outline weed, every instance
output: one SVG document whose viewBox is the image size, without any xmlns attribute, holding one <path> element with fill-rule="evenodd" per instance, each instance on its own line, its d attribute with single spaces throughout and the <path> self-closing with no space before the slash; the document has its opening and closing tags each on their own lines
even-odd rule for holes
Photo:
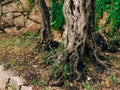
<svg viewBox="0 0 120 90">
<path fill-rule="evenodd" d="M 8 64 L 14 65 L 17 61 L 13 59 L 10 59 L 8 62 Z"/>
<path fill-rule="evenodd" d="M 27 19 L 30 15 L 30 14 L 32 11 L 34 7 L 34 3 L 31 7 L 30 6 L 27 12 Z"/>
<path fill-rule="evenodd" d="M 7 85 L 7 89 L 8 88 L 11 90 L 18 90 L 16 88 L 10 85 Z"/>
<path fill-rule="evenodd" d="M 33 0 L 26 0 L 30 3 L 33 3 L 35 1 Z"/>
<path fill-rule="evenodd" d="M 90 85 L 87 81 L 85 85 L 85 90 L 90 90 L 91 88 L 90 89 Z"/>
<path fill-rule="evenodd" d="M 70 86 L 70 82 L 66 81 L 65 80 L 64 86 L 65 84 L 65 88 L 69 88 Z"/>
<path fill-rule="evenodd" d="M 45 84 L 45 81 L 43 80 L 32 80 L 31 79 L 30 84 L 35 85 L 41 86 Z"/>
<path fill-rule="evenodd" d="M 108 26 L 107 25 L 111 22 L 110 27 L 110 34 L 109 32 L 110 36 L 111 37 L 117 36 L 115 35 L 117 34 L 119 27 L 120 29 L 120 9 L 119 4 L 120 6 L 120 1 L 118 0 L 97 0 L 96 3 L 96 17 L 95 18 L 96 28 L 97 32 L 100 28 L 104 28 Z M 99 19 L 101 19 L 105 11 L 106 13 L 107 11 L 108 17 L 106 19 L 105 23 L 101 26 L 103 27 L 99 27 L 98 25 Z"/>
<path fill-rule="evenodd" d="M 63 11 L 62 7 L 63 9 L 64 0 L 60 0 L 62 1 L 60 2 L 56 0 L 52 0 L 52 10 L 51 8 L 52 16 L 51 24 L 55 29 L 60 30 L 61 30 L 64 24 L 64 19 Z"/>
<path fill-rule="evenodd" d="M 85 84 L 85 90 L 94 90 L 94 86 L 93 88 L 87 81 Z"/>
<path fill-rule="evenodd" d="M 116 84 L 120 83 L 120 82 L 111 72 L 110 76 L 110 80 L 111 84 Z"/>
<path fill-rule="evenodd" d="M 25 36 L 29 36 L 30 38 L 37 39 L 39 38 L 39 33 L 35 32 L 37 33 L 33 33 L 29 31 L 28 31 L 24 33 Z"/>
</svg>

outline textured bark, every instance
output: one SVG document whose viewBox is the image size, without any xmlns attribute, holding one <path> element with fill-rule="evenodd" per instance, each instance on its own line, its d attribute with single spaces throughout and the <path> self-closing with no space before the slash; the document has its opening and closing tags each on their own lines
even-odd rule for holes
<svg viewBox="0 0 120 90">
<path fill-rule="evenodd" d="M 74 77 L 71 76 L 75 76 L 74 80 L 72 80 L 76 82 L 79 81 L 82 77 L 83 79 L 82 74 L 83 67 L 85 67 L 84 62 L 90 61 L 94 66 L 106 67 L 106 66 L 105 62 L 101 61 L 97 55 L 98 51 L 97 53 L 96 45 L 94 40 L 94 36 L 93 34 L 95 30 L 94 29 L 94 17 L 95 11 L 94 13 L 95 5 L 95 0 L 65 0 L 64 7 L 63 9 L 66 22 L 66 29 L 64 35 L 64 43 L 65 49 L 62 55 L 58 56 L 58 63 L 61 59 L 60 65 L 61 64 L 63 63 L 63 59 L 62 59 L 67 52 L 67 57 L 65 62 L 70 64 L 69 68 L 70 67 L 72 71 L 69 74 L 69 79 Z M 57 79 L 58 77 L 57 82 L 51 83 L 54 85 L 60 81 L 60 79 L 62 79 L 62 76 L 59 76 L 58 75 Z M 60 74 L 62 72 L 61 70 Z"/>
<path fill-rule="evenodd" d="M 77 74 L 76 82 L 78 79 L 79 81 L 81 74 L 80 76 L 79 68 L 78 68 L 80 64 L 78 63 L 82 62 L 86 62 L 84 61 L 88 59 L 94 64 L 96 64 L 100 66 L 105 66 L 105 64 L 98 58 L 97 53 L 96 45 L 94 40 L 94 36 L 93 34 L 95 30 L 94 29 L 94 17 L 95 11 L 94 13 L 95 5 L 95 0 L 66 0 L 64 4 L 64 14 L 66 21 L 65 39 L 65 43 L 64 44 L 66 49 L 70 55 L 69 54 L 69 59 L 74 62 L 74 66 L 73 63 L 72 63 L 74 70 L 73 70 L 75 74 Z"/>
<path fill-rule="evenodd" d="M 40 35 L 40 39 L 38 43 L 37 47 L 39 51 L 44 51 L 48 49 L 51 39 L 50 36 L 50 16 L 49 11 L 44 0 L 35 0 L 35 4 L 38 4 L 41 16 L 41 26 Z"/>
</svg>

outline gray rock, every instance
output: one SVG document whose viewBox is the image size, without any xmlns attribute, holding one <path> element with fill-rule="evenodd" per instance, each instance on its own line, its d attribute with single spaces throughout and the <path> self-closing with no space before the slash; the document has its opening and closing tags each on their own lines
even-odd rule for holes
<svg viewBox="0 0 120 90">
<path fill-rule="evenodd" d="M 11 33 L 13 32 L 9 29 L 11 28 L 6 28 L 3 30 L 7 33 Z"/>
<path fill-rule="evenodd" d="M 7 75 L 2 71 L 0 71 L 0 90 L 5 90 L 7 83 L 9 79 L 9 76 Z"/>
<path fill-rule="evenodd" d="M 23 86 L 22 85 L 21 90 L 33 90 L 32 87 L 28 86 Z"/>
<path fill-rule="evenodd" d="M 22 15 L 20 16 L 15 18 L 14 20 L 14 24 L 19 27 L 23 27 L 25 23 L 24 16 Z"/>
<path fill-rule="evenodd" d="M 2 11 L 3 13 L 14 12 L 12 11 L 17 11 L 17 7 L 18 9 L 17 4 L 18 3 L 13 2 L 12 3 L 4 5 Z M 7 0 L 5 0 L 5 1 L 6 1 Z"/>
<path fill-rule="evenodd" d="M 31 12 L 29 18 L 39 23 L 41 23 L 41 14 L 38 6 L 37 5 L 35 6 L 34 7 Z"/>
<path fill-rule="evenodd" d="M 24 31 L 29 31 L 35 33 L 33 32 L 37 32 L 39 25 L 40 24 L 37 24 L 34 22 L 30 20 L 27 20 L 26 23 L 26 28 L 25 26 L 26 30 Z"/>
<path fill-rule="evenodd" d="M 0 90 L 5 90 L 7 84 L 10 77 L 14 76 L 12 72 L 11 74 L 11 71 L 7 70 L 3 70 L 5 69 L 4 66 L 5 65 L 0 65 Z"/>
<path fill-rule="evenodd" d="M 26 0 L 20 0 L 21 5 L 20 3 L 21 7 L 22 5 L 22 10 L 24 11 L 28 11 L 29 7 L 29 2 Z"/>
<path fill-rule="evenodd" d="M 21 13 L 19 12 L 14 12 L 13 15 L 15 17 L 21 16 Z"/>
<path fill-rule="evenodd" d="M 1 25 L 0 26 L 4 26 L 2 27 L 8 26 L 12 26 L 14 24 L 13 21 L 13 13 L 6 13 L 8 14 L 3 14 L 1 20 L 1 24 L 0 22 Z"/>
<path fill-rule="evenodd" d="M 4 70 L 5 69 L 4 65 L 0 65 L 0 72 Z"/>
<path fill-rule="evenodd" d="M 19 90 L 21 88 L 19 87 L 25 84 L 25 80 L 23 78 L 19 77 L 15 76 L 17 77 L 11 77 L 8 85 L 9 86 L 16 89 L 17 90 Z"/>
<path fill-rule="evenodd" d="M 7 90 L 14 90 L 14 88 L 10 87 L 8 87 Z"/>
</svg>

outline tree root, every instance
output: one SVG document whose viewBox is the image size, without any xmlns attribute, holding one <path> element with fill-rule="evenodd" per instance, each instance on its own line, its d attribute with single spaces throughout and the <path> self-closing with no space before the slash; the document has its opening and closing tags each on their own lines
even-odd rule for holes
<svg viewBox="0 0 120 90">
<path fill-rule="evenodd" d="M 63 68 L 61 65 L 60 68 L 58 70 L 59 72 L 55 78 L 53 74 L 51 75 L 49 80 L 48 83 L 50 86 L 58 86 L 63 85 L 64 81 L 66 80 L 70 81 L 71 80 L 75 83 L 79 82 L 81 79 L 88 79 L 86 78 L 87 76 L 86 77 L 87 73 L 88 72 L 90 71 L 86 69 L 88 68 L 83 64 L 85 59 L 88 59 L 84 57 L 83 59 L 81 56 L 81 59 L 77 58 L 77 56 L 74 52 L 73 54 L 69 54 L 66 58 L 69 58 L 70 59 L 69 62 L 66 62 L 67 63 L 71 63 L 69 64 L 72 66 L 68 67 L 73 69 L 70 71 L 67 79 L 64 78 L 62 72 L 63 74 Z M 93 54 L 91 56 L 92 58 L 88 60 L 92 63 L 92 64 L 96 66 L 99 67 L 100 71 L 101 70 L 107 69 L 108 65 L 112 65 L 111 64 L 105 61 L 101 60 L 100 59 L 98 55 L 97 54 L 97 50 L 94 50 Z M 55 57 L 56 58 L 57 58 L 56 60 L 57 64 L 62 65 L 63 63 L 65 64 L 65 62 L 63 62 L 63 59 L 62 61 L 60 60 L 64 57 L 64 53 L 65 53 L 65 52 L 60 55 L 56 54 L 52 56 L 51 55 L 49 59 L 51 59 Z M 95 73 L 98 73 L 99 71 L 98 68 L 95 68 L 97 69 L 95 70 L 98 71 L 98 72 Z"/>
</svg>

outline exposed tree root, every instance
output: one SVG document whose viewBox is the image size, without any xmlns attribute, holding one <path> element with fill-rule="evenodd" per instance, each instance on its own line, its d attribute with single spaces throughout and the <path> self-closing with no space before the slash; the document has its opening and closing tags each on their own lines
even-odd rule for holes
<svg viewBox="0 0 120 90">
<path fill-rule="evenodd" d="M 99 31 L 95 33 L 95 40 L 97 45 L 101 50 L 102 51 L 106 51 L 107 50 L 113 52 L 117 51 L 117 47 L 114 43 L 110 41 L 108 35 L 103 31 L 105 30 L 99 30 Z"/>
<path fill-rule="evenodd" d="M 57 64 L 61 65 L 60 66 L 60 68 L 58 68 L 58 72 L 59 71 L 57 75 L 58 76 L 55 76 L 52 74 L 48 82 L 49 85 L 53 86 L 57 86 L 64 85 L 62 84 L 66 81 L 65 80 L 76 83 L 82 80 L 86 80 L 88 75 L 88 72 L 90 76 L 94 78 L 95 77 L 91 75 L 93 75 L 91 71 L 90 73 L 89 70 L 87 68 L 87 62 L 85 62 L 85 59 L 88 59 L 88 58 L 84 57 L 77 59 L 75 55 L 74 57 L 75 54 L 68 54 L 68 56 L 65 58 L 66 62 L 66 63 L 64 62 L 62 62 L 64 61 L 59 59 L 62 59 L 64 56 L 63 52 L 61 56 L 60 55 L 60 58 L 58 54 L 58 59 L 56 59 Z M 110 63 L 105 62 L 107 61 L 100 60 L 98 56 L 97 55 L 96 51 L 95 51 L 91 59 L 89 59 L 89 60 L 92 65 L 93 63 L 94 67 L 95 65 L 96 71 L 94 72 L 99 73 L 101 73 L 101 71 L 103 71 L 108 67 L 109 64 L 110 66 Z M 63 75 L 64 71 L 62 70 L 65 69 L 61 66 L 64 64 L 68 63 L 69 63 L 69 66 L 70 70 L 67 75 L 67 78 L 64 78 Z M 98 71 L 100 70 L 98 69 L 103 69 L 101 70 L 100 71 L 100 72 Z M 56 58 L 57 53 L 55 56 Z M 67 50 L 66 52 L 68 53 Z M 72 55 L 73 56 L 69 56 L 71 55 Z M 94 57 L 94 61 L 93 59 Z M 49 59 L 50 61 L 50 58 Z"/>
<path fill-rule="evenodd" d="M 57 70 L 57 76 L 52 75 L 52 78 L 49 84 L 52 85 L 58 85 L 60 83 L 65 81 L 65 80 L 76 83 L 77 82 L 79 82 L 84 79 L 85 81 L 88 74 L 93 75 L 93 72 L 90 72 L 89 68 L 88 67 L 88 63 L 94 66 L 95 70 L 95 73 L 99 73 L 99 69 L 103 69 L 100 71 L 105 71 L 103 70 L 107 68 L 107 62 L 104 61 L 99 58 L 95 42 L 93 32 L 94 34 L 94 10 L 95 0 L 66 0 L 64 4 L 64 13 L 66 20 L 66 27 L 64 41 L 64 50 L 59 54 L 54 62 L 58 66 L 54 72 Z M 68 67 L 71 70 L 67 70 Z"/>
</svg>

